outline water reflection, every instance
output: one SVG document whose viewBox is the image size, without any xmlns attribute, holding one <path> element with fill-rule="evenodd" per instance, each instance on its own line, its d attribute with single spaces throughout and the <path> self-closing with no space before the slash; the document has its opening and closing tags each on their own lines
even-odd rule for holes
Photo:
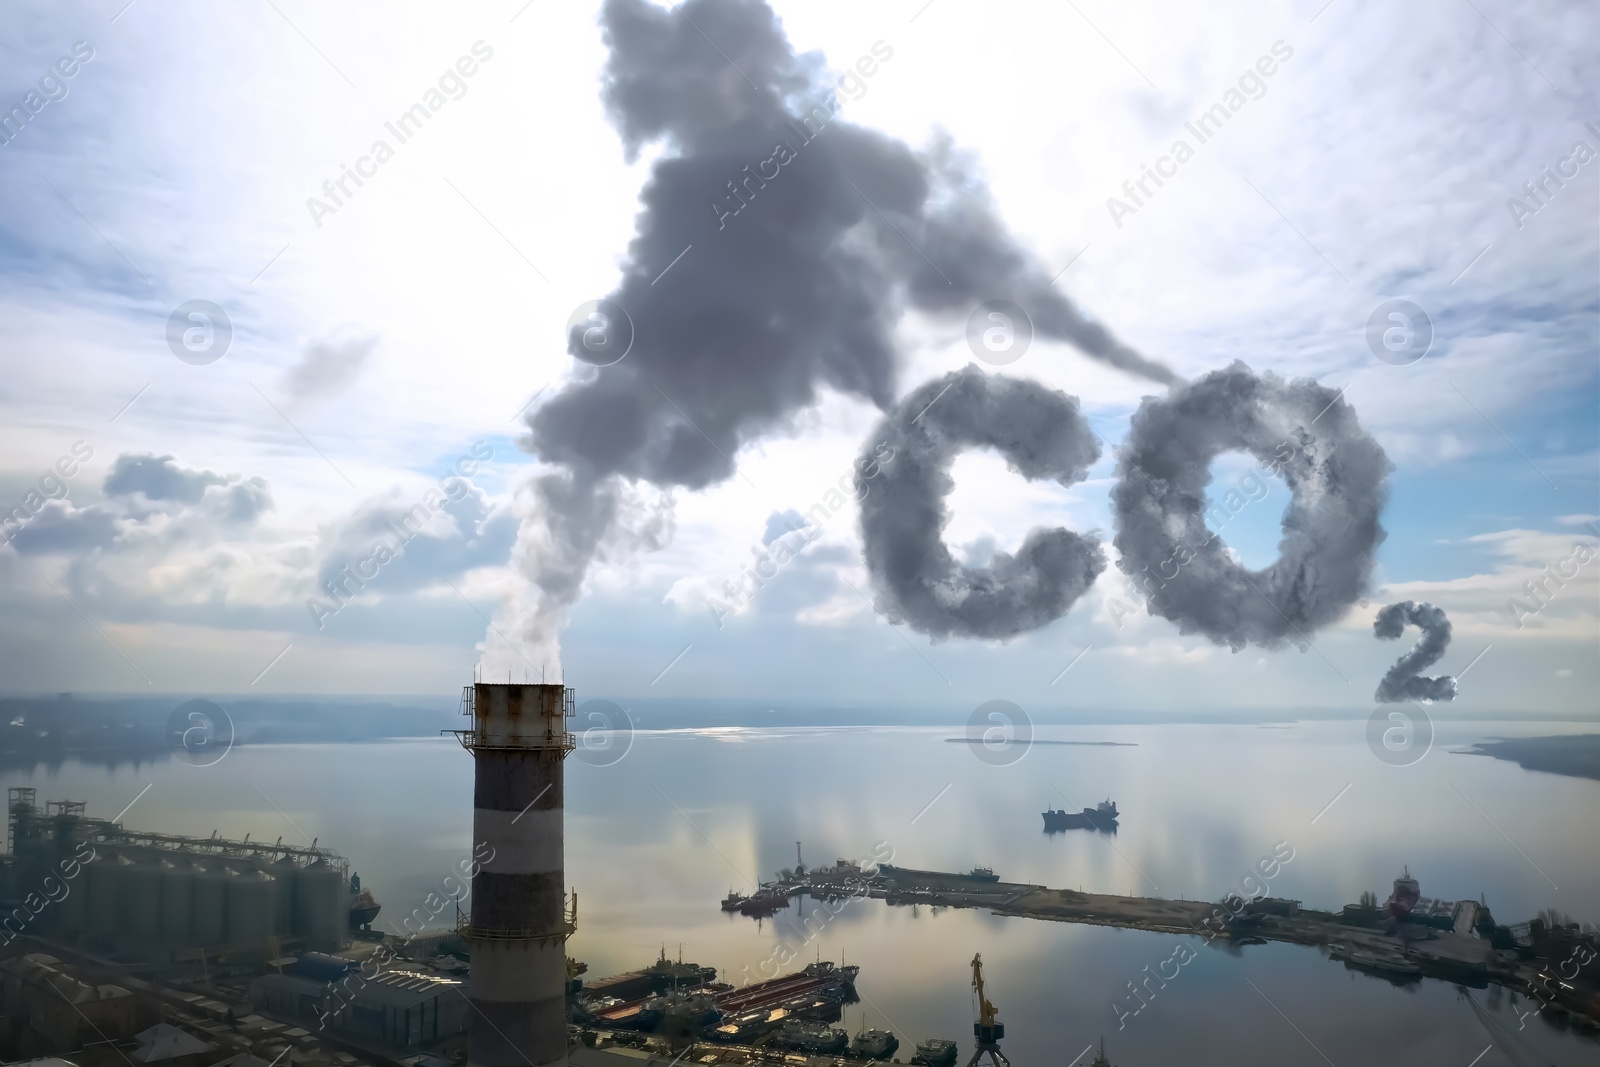
<svg viewBox="0 0 1600 1067">
<path fill-rule="evenodd" d="M 1600 811 L 1600 783 L 1525 771 L 1511 763 L 1453 755 L 1449 748 L 1495 734 L 1560 731 L 1561 726 L 1488 724 L 1442 732 L 1426 760 L 1398 769 L 1372 758 L 1358 722 L 1265 730 L 1250 726 L 1041 728 L 1059 739 L 1116 740 L 1138 747 L 1035 746 L 1011 766 L 987 766 L 941 730 L 857 728 L 640 732 L 626 758 L 610 766 L 567 764 L 567 877 L 585 902 L 571 950 L 596 977 L 636 968 L 675 946 L 735 982 L 760 977 L 772 958 L 860 963 L 859 1003 L 845 1009 L 845 1028 L 892 1027 L 906 1048 L 931 1035 L 970 1042 L 969 960 L 980 950 L 1013 1061 L 1062 1064 L 1105 1034 L 1109 1059 L 1123 1066 L 1319 1062 L 1463 1066 L 1491 1041 L 1471 1004 L 1445 982 L 1401 983 L 1329 960 L 1316 949 L 1280 944 L 1236 945 L 1165 935 L 851 898 L 836 913 L 810 896 L 759 920 L 719 909 L 730 887 L 748 894 L 794 860 L 797 840 L 812 865 L 854 858 L 949 871 L 989 865 L 1005 880 L 1101 892 L 1217 901 L 1279 840 L 1294 847 L 1271 891 L 1330 911 L 1386 886 L 1408 865 L 1428 896 L 1486 899 L 1503 922 L 1554 906 L 1582 921 L 1600 921 L 1600 841 L 1550 814 Z M 0 775 L 7 785 L 38 785 L 42 799 L 86 799 L 93 814 L 112 816 L 152 782 L 154 786 L 123 819 L 130 828 L 231 837 L 314 837 L 347 855 L 392 915 L 408 913 L 470 849 L 471 763 L 452 740 L 365 745 L 241 746 L 216 768 L 174 763 L 104 769 L 73 763 Z M 1492 988 L 1472 1002 L 1517 1035 L 1524 1056 L 1548 1064 L 1595 1063 L 1600 1047 L 1542 1016 L 1517 1030 L 1525 1000 Z M 1120 806 L 1116 832 L 1040 833 L 1042 810 L 1074 810 L 1112 796 Z M 1120 1020 L 1114 1007 L 1182 943 L 1194 953 L 1135 1016 Z"/>
</svg>

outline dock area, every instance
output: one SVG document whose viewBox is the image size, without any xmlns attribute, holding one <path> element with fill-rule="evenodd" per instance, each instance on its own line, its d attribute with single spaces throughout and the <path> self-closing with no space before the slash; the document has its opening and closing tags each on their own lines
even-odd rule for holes
<svg viewBox="0 0 1600 1067">
<path fill-rule="evenodd" d="M 1495 984 L 1536 1000 L 1543 1011 L 1589 1029 L 1600 1029 L 1600 982 L 1594 979 L 1593 954 L 1579 941 L 1572 948 L 1580 964 L 1568 974 L 1569 959 L 1538 958 L 1525 951 L 1498 949 L 1474 931 L 1481 910 L 1475 902 L 1460 902 L 1452 927 L 1447 916 L 1443 927 L 1415 922 L 1397 926 L 1351 921 L 1349 914 L 1302 908 L 1297 900 L 1231 898 L 1229 903 L 1092 893 L 998 880 L 984 867 L 967 874 L 893 868 L 863 869 L 841 863 L 773 884 L 779 891 L 823 897 L 850 895 L 879 899 L 890 905 L 987 909 L 996 915 L 1194 936 L 1238 945 L 1278 942 L 1321 947 L 1345 966 L 1398 984 L 1428 978 L 1479 988 Z"/>
<path fill-rule="evenodd" d="M 1545 1011 L 1567 1016 L 1573 1023 L 1600 1030 L 1600 987 L 1552 980 L 1544 961 L 1509 958 L 1472 933 L 1428 930 L 1425 939 L 1406 941 L 1382 930 L 1348 925 L 1339 914 L 1294 907 L 1286 915 L 1259 908 L 1232 915 L 1223 904 L 1203 901 L 1100 894 L 1008 883 L 966 887 L 954 884 L 903 889 L 892 883 L 871 886 L 866 894 L 893 903 L 985 909 L 997 915 L 1189 935 L 1238 943 L 1281 942 L 1338 949 L 1347 966 L 1400 982 L 1413 975 L 1481 988 L 1494 983 L 1546 1003 Z M 1249 907 L 1271 903 L 1257 900 Z"/>
</svg>

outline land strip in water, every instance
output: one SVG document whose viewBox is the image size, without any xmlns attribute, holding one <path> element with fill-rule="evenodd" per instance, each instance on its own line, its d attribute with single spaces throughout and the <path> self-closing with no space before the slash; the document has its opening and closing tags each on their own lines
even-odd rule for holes
<svg viewBox="0 0 1600 1067">
<path fill-rule="evenodd" d="M 1576 777 L 1600 780 L 1600 734 L 1498 739 L 1478 743 L 1461 754 L 1488 756 L 1517 763 L 1525 769 Z"/>
<path fill-rule="evenodd" d="M 1430 978 L 1477 988 L 1499 985 L 1533 999 L 1540 1011 L 1585 1029 L 1600 1031 L 1600 965 L 1596 961 L 1593 932 L 1565 931 L 1536 954 L 1521 949 L 1495 950 L 1489 941 L 1474 934 L 1471 919 L 1460 920 L 1466 931 L 1382 921 L 1380 908 L 1366 909 L 1364 921 L 1351 922 L 1351 909 L 1338 913 L 1302 908 L 1297 901 L 1268 898 L 1218 902 L 1094 893 L 993 880 L 991 875 L 965 875 L 894 868 L 848 887 L 818 880 L 791 883 L 783 888 L 824 897 L 846 893 L 880 899 L 891 905 L 987 909 L 995 915 L 1195 936 L 1224 947 L 1279 942 L 1322 947 L 1345 966 L 1399 985 Z M 1469 917 L 1478 905 L 1464 901 Z"/>
</svg>

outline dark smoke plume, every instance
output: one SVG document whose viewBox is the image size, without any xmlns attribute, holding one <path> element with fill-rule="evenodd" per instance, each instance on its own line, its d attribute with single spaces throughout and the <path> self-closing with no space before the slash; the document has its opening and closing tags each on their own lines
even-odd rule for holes
<svg viewBox="0 0 1600 1067">
<path fill-rule="evenodd" d="M 1457 694 L 1457 684 L 1452 676 L 1422 677 L 1420 673 L 1440 660 L 1449 646 L 1452 634 L 1452 626 L 1443 610 L 1429 603 L 1418 603 L 1408 600 L 1381 608 L 1374 621 L 1374 634 L 1381 639 L 1399 639 L 1407 625 L 1418 626 L 1423 632 L 1419 641 L 1390 668 L 1378 685 L 1374 698 L 1380 703 L 1392 703 L 1413 700 L 1440 702 L 1453 700 Z"/>
<path fill-rule="evenodd" d="M 1025 478 L 1048 478 L 1067 486 L 1083 480 L 1101 449 L 1072 397 L 1027 380 L 986 375 L 970 366 L 917 388 L 875 431 L 863 451 L 855 486 L 861 501 L 861 531 L 879 613 L 937 639 L 952 636 L 1003 640 L 1044 625 L 1063 615 L 1105 568 L 1105 555 L 1097 539 L 1062 528 L 1031 530 L 1015 556 L 999 552 L 987 567 L 958 565 L 941 537 L 950 515 L 944 499 L 954 485 L 949 468 L 958 454 L 968 448 L 993 447 Z M 875 456 L 893 455 L 870 480 L 864 472 Z"/>
<path fill-rule="evenodd" d="M 1385 535 L 1378 519 L 1386 499 L 1387 460 L 1380 446 L 1359 427 L 1354 412 L 1335 391 L 1308 379 L 1288 381 L 1269 373 L 1258 376 L 1240 361 L 1157 397 L 1147 397 L 1132 417 L 1129 439 L 1119 457 L 1117 483 L 1113 491 L 1120 567 L 1147 595 L 1147 611 L 1178 623 L 1183 634 L 1199 632 L 1237 652 L 1250 643 L 1272 649 L 1288 641 L 1306 647 L 1313 631 L 1338 619 L 1363 595 L 1370 581 L 1376 548 Z M 1204 514 L 1211 462 L 1219 453 L 1236 449 L 1251 453 L 1266 471 L 1282 475 L 1294 496 L 1284 516 L 1279 560 L 1259 573 L 1241 566 L 1207 524 Z"/>
<path fill-rule="evenodd" d="M 611 53 L 603 77 L 603 99 L 630 159 L 652 142 L 665 148 L 639 196 L 643 204 L 618 286 L 609 296 L 632 323 L 632 347 L 620 362 L 579 374 L 529 416 L 531 448 L 540 459 L 563 468 L 533 485 L 534 514 L 518 546 L 519 564 L 535 582 L 532 598 L 508 609 L 513 627 L 552 663 L 555 633 L 593 558 L 625 518 L 623 482 L 699 489 L 729 478 L 742 445 L 788 428 L 828 388 L 889 408 L 897 391 L 892 330 L 907 307 L 963 319 L 982 301 L 1004 297 L 1024 307 L 1039 334 L 1070 342 L 1088 355 L 1161 383 L 1177 380 L 1170 370 L 1135 353 L 1083 315 L 1050 284 L 1050 274 L 1005 231 L 980 180 L 947 144 L 921 154 L 880 133 L 847 123 L 837 113 L 861 91 L 837 91 L 818 54 L 796 55 L 772 10 L 759 0 L 690 0 L 672 11 L 638 0 L 606 0 L 600 26 Z M 894 43 L 877 41 L 871 48 L 879 82 L 850 82 L 888 93 Z M 569 352 L 582 355 L 582 327 L 568 335 Z"/>
</svg>

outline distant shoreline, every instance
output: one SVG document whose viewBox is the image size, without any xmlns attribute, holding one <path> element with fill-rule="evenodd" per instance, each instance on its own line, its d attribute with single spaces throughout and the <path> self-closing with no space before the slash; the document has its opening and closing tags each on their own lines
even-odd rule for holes
<svg viewBox="0 0 1600 1067">
<path fill-rule="evenodd" d="M 1459 750 L 1459 754 L 1477 755 L 1515 762 L 1525 769 L 1568 776 L 1600 780 L 1600 734 L 1588 734 L 1493 740 L 1477 742 L 1471 749 Z"/>
<path fill-rule="evenodd" d="M 1085 746 L 1092 747 L 1137 747 L 1137 743 L 1104 741 L 1076 741 L 1041 739 L 1033 739 L 1024 741 L 1020 739 L 1011 739 L 1008 743 L 1039 745 Z M 983 738 L 956 737 L 945 739 L 947 743 L 987 744 Z"/>
</svg>

